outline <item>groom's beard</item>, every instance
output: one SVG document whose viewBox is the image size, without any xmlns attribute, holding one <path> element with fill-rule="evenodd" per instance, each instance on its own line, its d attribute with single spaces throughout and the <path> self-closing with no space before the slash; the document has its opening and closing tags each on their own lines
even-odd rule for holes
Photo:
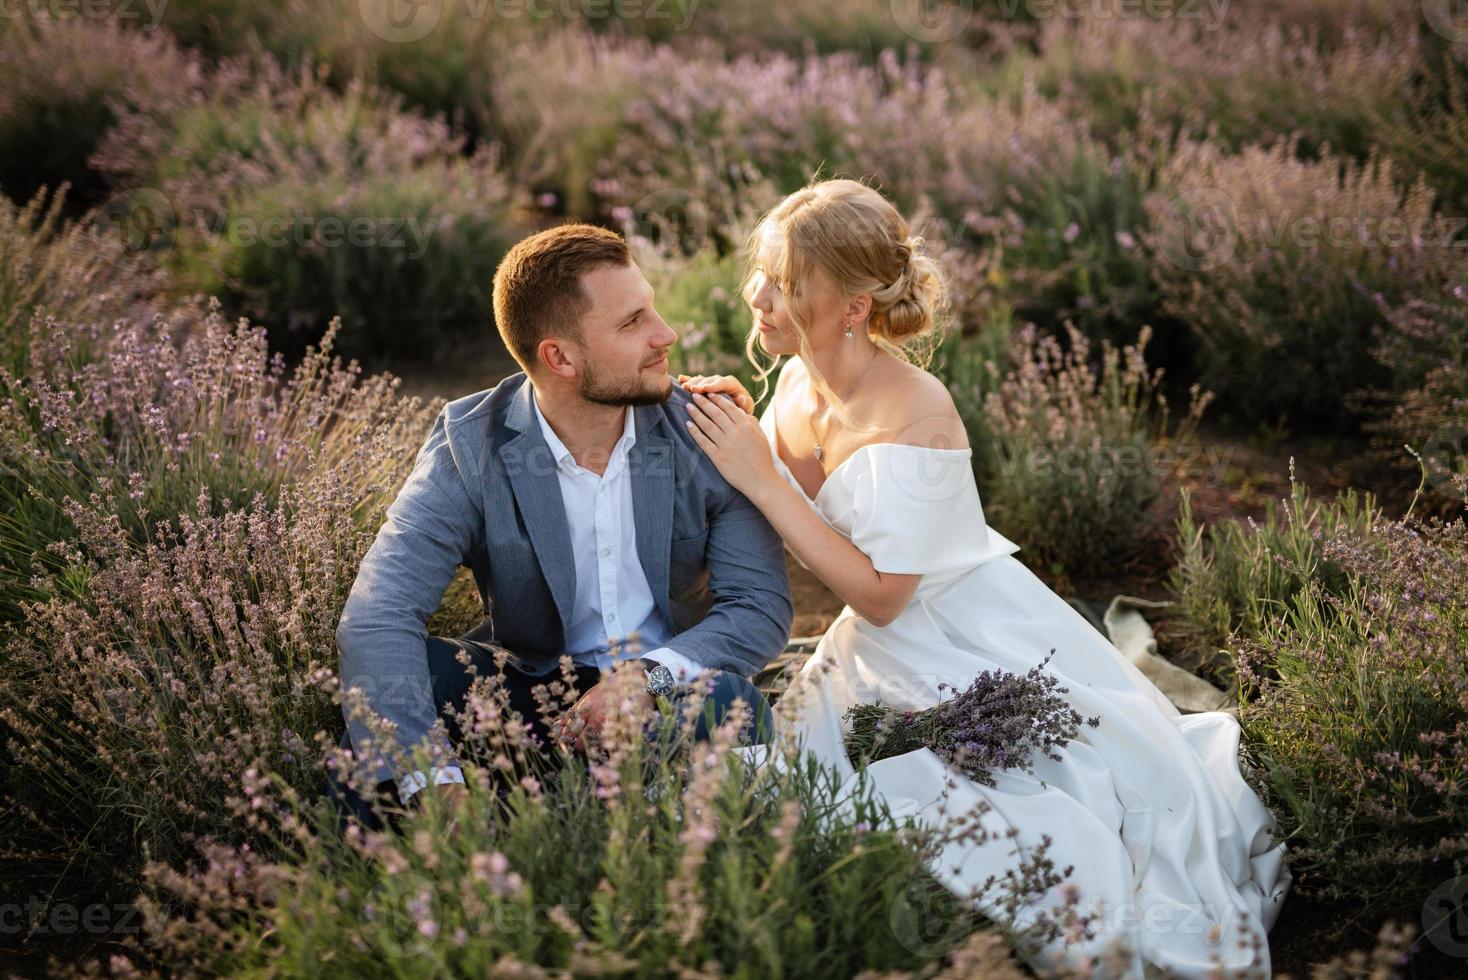
<svg viewBox="0 0 1468 980">
<path fill-rule="evenodd" d="M 589 361 L 581 377 L 579 393 L 585 400 L 598 404 L 617 406 L 659 405 L 666 401 L 672 390 L 671 378 L 664 373 L 654 383 L 643 380 L 641 371 L 632 379 L 618 383 L 601 379 Z"/>
</svg>

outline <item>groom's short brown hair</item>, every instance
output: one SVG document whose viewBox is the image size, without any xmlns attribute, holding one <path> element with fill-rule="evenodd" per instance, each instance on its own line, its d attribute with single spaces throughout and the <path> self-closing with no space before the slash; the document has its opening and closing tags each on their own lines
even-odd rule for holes
<svg viewBox="0 0 1468 980">
<path fill-rule="evenodd" d="M 496 269 L 493 288 L 493 310 L 497 327 L 507 348 L 528 374 L 537 361 L 537 348 L 545 337 L 554 334 L 580 340 L 580 320 L 593 304 L 581 286 L 580 275 L 606 265 L 628 265 L 633 259 L 624 238 L 605 228 L 579 222 L 553 227 L 525 238 L 510 249 Z"/>
</svg>

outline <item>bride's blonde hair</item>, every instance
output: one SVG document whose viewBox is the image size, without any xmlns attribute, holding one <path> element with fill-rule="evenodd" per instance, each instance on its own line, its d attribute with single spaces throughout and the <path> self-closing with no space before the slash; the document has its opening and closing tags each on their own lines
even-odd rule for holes
<svg viewBox="0 0 1468 980">
<path fill-rule="evenodd" d="M 759 249 L 773 228 L 777 250 L 767 274 L 775 278 L 781 289 L 813 384 L 844 426 L 860 429 L 815 366 L 809 343 L 810 303 L 805 285 L 813 268 L 818 268 L 831 278 L 846 297 L 868 292 L 873 300 L 865 328 L 876 346 L 926 370 L 941 338 L 948 306 L 947 282 L 938 262 L 924 251 L 924 239 L 910 233 L 908 222 L 879 191 L 856 180 L 836 178 L 815 181 L 787 196 L 757 222 L 747 242 L 747 272 L 741 292 L 749 304 L 758 289 Z M 746 356 L 756 368 L 761 400 L 768 391 L 768 376 L 780 362 L 779 356 L 764 364 L 757 349 L 759 330 L 754 323 L 747 339 Z"/>
</svg>

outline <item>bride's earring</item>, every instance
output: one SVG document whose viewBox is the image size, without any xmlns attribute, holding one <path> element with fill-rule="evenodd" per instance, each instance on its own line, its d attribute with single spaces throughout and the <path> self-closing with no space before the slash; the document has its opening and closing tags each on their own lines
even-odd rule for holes
<svg viewBox="0 0 1468 980">
<path fill-rule="evenodd" d="M 848 318 L 845 322 L 845 331 L 844 336 L 847 338 L 851 338 L 854 336 L 850 319 Z"/>
</svg>

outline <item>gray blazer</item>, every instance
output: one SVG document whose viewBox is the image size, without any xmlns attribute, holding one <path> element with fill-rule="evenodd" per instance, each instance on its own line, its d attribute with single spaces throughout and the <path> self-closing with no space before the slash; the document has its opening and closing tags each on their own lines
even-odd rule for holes
<svg viewBox="0 0 1468 980">
<path fill-rule="evenodd" d="M 335 634 L 340 651 L 342 690 L 360 686 L 373 710 L 396 724 L 397 743 L 408 750 L 423 743 L 435 765 L 459 764 L 445 739 L 424 743 L 437 718 L 426 659 L 427 623 L 460 565 L 473 570 L 485 617 L 466 637 L 503 645 L 521 670 L 539 677 L 556 673 L 575 591 L 574 564 L 555 461 L 533 413 L 527 376 L 518 372 L 491 389 L 450 401 L 439 414 L 357 575 Z M 781 652 L 788 641 L 793 611 L 781 539 L 754 505 L 725 481 L 683 426 L 689 394 L 676 386 L 664 405 L 635 407 L 636 440 L 627 461 L 633 483 L 636 547 L 654 599 L 672 634 L 665 645 L 707 668 L 751 676 Z M 348 734 L 356 752 L 371 741 L 366 724 L 349 721 Z M 377 769 L 379 781 L 400 776 L 382 758 Z"/>
</svg>

